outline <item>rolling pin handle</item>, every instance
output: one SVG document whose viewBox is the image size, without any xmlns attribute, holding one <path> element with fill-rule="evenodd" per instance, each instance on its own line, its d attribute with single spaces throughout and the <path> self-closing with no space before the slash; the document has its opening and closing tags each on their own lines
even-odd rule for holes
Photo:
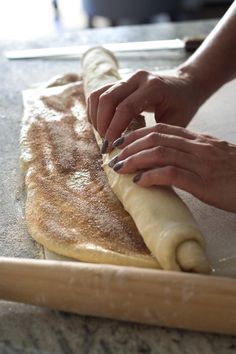
<svg viewBox="0 0 236 354">
<path fill-rule="evenodd" d="M 203 36 L 198 36 L 200 37 L 186 37 L 183 39 L 185 44 L 185 50 L 188 52 L 192 53 L 198 49 L 205 39 L 207 37 Z"/>
</svg>

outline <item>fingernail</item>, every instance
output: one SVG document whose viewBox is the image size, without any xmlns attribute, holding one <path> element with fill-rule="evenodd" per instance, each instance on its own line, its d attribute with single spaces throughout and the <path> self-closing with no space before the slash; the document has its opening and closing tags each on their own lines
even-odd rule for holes
<svg viewBox="0 0 236 354">
<path fill-rule="evenodd" d="M 104 139 L 101 149 L 101 153 L 104 154 L 106 153 L 109 143 L 107 139 Z"/>
<path fill-rule="evenodd" d="M 125 138 L 123 137 L 121 137 L 117 139 L 113 142 L 113 147 L 117 147 L 123 144 Z"/>
<path fill-rule="evenodd" d="M 142 173 L 138 174 L 137 175 L 133 177 L 133 182 L 136 183 L 141 179 Z"/>
<path fill-rule="evenodd" d="M 117 171 L 121 168 L 123 168 L 121 167 L 125 164 L 122 162 L 123 161 L 116 163 L 113 168 L 114 171 Z"/>
<path fill-rule="evenodd" d="M 115 156 L 114 158 L 109 161 L 108 166 L 112 168 L 117 162 L 118 160 L 118 156 Z"/>
</svg>

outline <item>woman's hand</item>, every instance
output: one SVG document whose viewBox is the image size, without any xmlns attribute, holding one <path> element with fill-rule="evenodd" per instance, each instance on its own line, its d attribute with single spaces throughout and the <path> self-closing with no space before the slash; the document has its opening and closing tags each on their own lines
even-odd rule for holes
<svg viewBox="0 0 236 354">
<path fill-rule="evenodd" d="M 88 113 L 89 119 L 101 136 L 107 140 L 110 146 L 125 130 L 133 119 L 138 117 L 144 111 L 154 111 L 156 122 L 162 122 L 174 125 L 186 126 L 189 122 L 205 99 L 203 90 L 189 74 L 177 70 L 170 76 L 157 76 L 145 71 L 138 71 L 126 81 L 120 81 L 113 85 L 108 85 L 93 92 L 88 99 Z"/>
<path fill-rule="evenodd" d="M 158 124 L 153 127 L 140 129 L 133 132 L 115 141 L 113 145 L 123 149 L 123 151 L 114 159 L 108 164 L 116 171 L 121 174 L 130 173 L 135 173 L 134 182 L 143 187 L 158 185 L 172 185 L 184 190 L 192 194 L 204 202 L 225 210 L 236 212 L 236 145 L 231 144 L 213 137 L 203 134 L 199 134 L 191 132 L 183 128 L 164 124 Z"/>
</svg>

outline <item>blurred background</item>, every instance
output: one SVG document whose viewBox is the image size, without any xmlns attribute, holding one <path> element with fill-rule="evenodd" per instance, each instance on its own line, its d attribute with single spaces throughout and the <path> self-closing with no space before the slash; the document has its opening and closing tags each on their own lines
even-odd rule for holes
<svg viewBox="0 0 236 354">
<path fill-rule="evenodd" d="M 172 21 L 178 21 L 217 18 L 222 16 L 233 1 L 227 0 L 6 0 L 0 0 L 0 40 L 7 40 L 11 39 L 24 41 L 63 32 L 64 31 L 80 29 L 91 27 L 101 27 L 145 23 Z"/>
</svg>

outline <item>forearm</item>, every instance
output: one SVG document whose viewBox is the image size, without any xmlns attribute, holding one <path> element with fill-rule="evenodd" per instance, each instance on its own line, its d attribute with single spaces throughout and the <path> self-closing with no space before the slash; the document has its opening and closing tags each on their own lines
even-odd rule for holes
<svg viewBox="0 0 236 354">
<path fill-rule="evenodd" d="M 236 77 L 236 1 L 235 1 L 220 21 L 201 46 L 184 64 L 180 66 L 179 70 L 181 74 L 186 74 L 190 75 L 195 83 L 197 83 L 199 90 L 201 90 L 201 104 L 213 93 L 225 83 Z"/>
</svg>

